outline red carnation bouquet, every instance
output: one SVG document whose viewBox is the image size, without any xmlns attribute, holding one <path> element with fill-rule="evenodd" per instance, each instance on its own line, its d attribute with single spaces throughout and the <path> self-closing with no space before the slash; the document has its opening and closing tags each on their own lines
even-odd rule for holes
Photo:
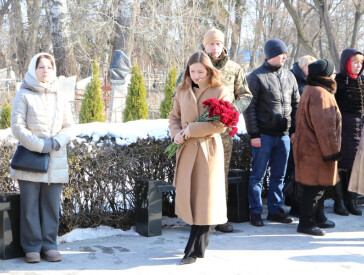
<svg viewBox="0 0 364 275">
<path fill-rule="evenodd" d="M 203 101 L 203 106 L 205 109 L 198 119 L 194 122 L 201 122 L 218 121 L 225 125 L 230 136 L 234 136 L 238 130 L 236 126 L 239 120 L 239 113 L 231 106 L 230 102 L 222 99 L 218 100 L 215 98 L 211 98 Z M 172 158 L 175 154 L 178 149 L 186 143 L 178 144 L 174 142 L 166 148 L 165 153 L 168 154 L 168 158 Z"/>
</svg>

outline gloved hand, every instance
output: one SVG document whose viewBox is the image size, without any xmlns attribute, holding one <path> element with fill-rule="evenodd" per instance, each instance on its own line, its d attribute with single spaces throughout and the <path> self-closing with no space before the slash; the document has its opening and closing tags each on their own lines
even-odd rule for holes
<svg viewBox="0 0 364 275">
<path fill-rule="evenodd" d="M 49 153 L 51 152 L 53 148 L 52 147 L 52 139 L 50 138 L 45 138 L 44 141 L 44 146 L 41 153 Z"/>
<path fill-rule="evenodd" d="M 52 149 L 56 151 L 58 151 L 60 149 L 60 145 L 57 140 L 53 137 L 51 138 L 52 142 Z"/>
</svg>

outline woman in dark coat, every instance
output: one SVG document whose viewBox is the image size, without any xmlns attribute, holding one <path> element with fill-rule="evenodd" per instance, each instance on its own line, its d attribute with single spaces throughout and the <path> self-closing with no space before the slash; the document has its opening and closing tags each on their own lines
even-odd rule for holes
<svg viewBox="0 0 364 275">
<path fill-rule="evenodd" d="M 336 88 L 336 83 L 332 76 L 334 69 L 334 64 L 328 60 L 324 59 L 315 61 L 308 66 L 309 72 L 307 79 L 307 85 L 301 97 L 296 117 L 296 128 L 295 137 L 293 143 L 293 149 L 295 164 L 295 173 L 296 181 L 302 184 L 303 188 L 303 192 L 301 200 L 301 214 L 297 231 L 301 233 L 320 236 L 326 233 L 320 228 L 331 228 L 335 226 L 333 222 L 328 220 L 324 213 L 324 191 L 327 186 L 334 186 L 338 180 L 337 160 L 341 157 L 340 146 L 341 148 L 341 115 L 334 96 Z"/>
<path fill-rule="evenodd" d="M 348 216 L 349 212 L 355 215 L 362 215 L 361 211 L 356 205 L 357 194 L 352 192 L 348 192 L 348 185 L 354 160 L 359 144 L 363 122 L 363 116 L 364 78 L 361 74 L 363 69 L 363 62 L 364 58 L 363 54 L 355 49 L 346 49 L 341 53 L 340 68 L 340 73 L 337 74 L 335 79 L 337 83 L 337 91 L 335 95 L 336 100 L 342 115 L 342 151 L 343 157 L 339 162 L 339 167 L 340 183 L 335 186 L 335 197 L 334 212 L 340 215 Z"/>
</svg>

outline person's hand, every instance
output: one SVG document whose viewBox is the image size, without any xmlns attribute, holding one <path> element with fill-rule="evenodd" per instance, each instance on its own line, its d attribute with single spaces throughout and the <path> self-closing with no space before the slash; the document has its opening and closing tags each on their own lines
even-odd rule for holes
<svg viewBox="0 0 364 275">
<path fill-rule="evenodd" d="M 261 139 L 259 138 L 254 138 L 252 139 L 251 140 L 251 146 L 256 147 L 261 147 Z"/>
<path fill-rule="evenodd" d="M 44 146 L 41 152 L 42 153 L 50 153 L 52 150 L 52 139 L 50 138 L 45 138 L 44 141 Z"/>
<path fill-rule="evenodd" d="M 60 145 L 58 141 L 53 137 L 51 138 L 52 144 L 52 150 L 58 151 L 60 149 Z"/>
<path fill-rule="evenodd" d="M 183 130 L 180 131 L 176 134 L 174 138 L 174 142 L 177 144 L 180 144 L 184 142 L 184 138 L 182 134 L 183 134 Z"/>
<path fill-rule="evenodd" d="M 290 140 L 292 144 L 294 143 L 295 135 L 295 133 L 294 133 L 292 134 L 291 135 Z"/>
<path fill-rule="evenodd" d="M 190 131 L 188 126 L 187 128 L 185 128 L 182 134 L 186 140 L 187 139 L 190 138 Z"/>
</svg>

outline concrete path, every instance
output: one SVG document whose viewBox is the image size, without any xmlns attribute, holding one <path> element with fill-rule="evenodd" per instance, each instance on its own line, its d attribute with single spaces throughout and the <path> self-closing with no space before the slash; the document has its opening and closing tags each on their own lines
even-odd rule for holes
<svg viewBox="0 0 364 275">
<path fill-rule="evenodd" d="M 189 233 L 189 226 L 175 227 L 164 227 L 162 236 L 148 238 L 140 236 L 116 236 L 63 244 L 58 247 L 64 257 L 60 263 L 51 263 L 43 261 L 37 264 L 28 264 L 24 262 L 24 258 L 0 261 L 0 273 L 9 274 L 114 274 L 139 274 L 143 275 L 156 274 L 182 274 L 186 275 L 203 274 L 236 275 L 234 274 L 251 275 L 319 274 L 364 275 L 364 216 L 360 217 L 354 216 L 343 217 L 333 214 L 332 201 L 327 201 L 325 209 L 327 216 L 336 223 L 336 228 L 326 230 L 327 234 L 323 237 L 315 237 L 298 233 L 296 231 L 298 219 L 292 224 L 281 224 L 265 221 L 265 227 L 256 228 L 247 223 L 233 224 L 235 229 L 234 233 L 226 234 L 214 231 L 211 236 L 211 240 L 204 259 L 198 259 L 196 263 L 183 266 L 179 265 Z M 364 206 L 360 207 L 364 213 Z"/>
</svg>

